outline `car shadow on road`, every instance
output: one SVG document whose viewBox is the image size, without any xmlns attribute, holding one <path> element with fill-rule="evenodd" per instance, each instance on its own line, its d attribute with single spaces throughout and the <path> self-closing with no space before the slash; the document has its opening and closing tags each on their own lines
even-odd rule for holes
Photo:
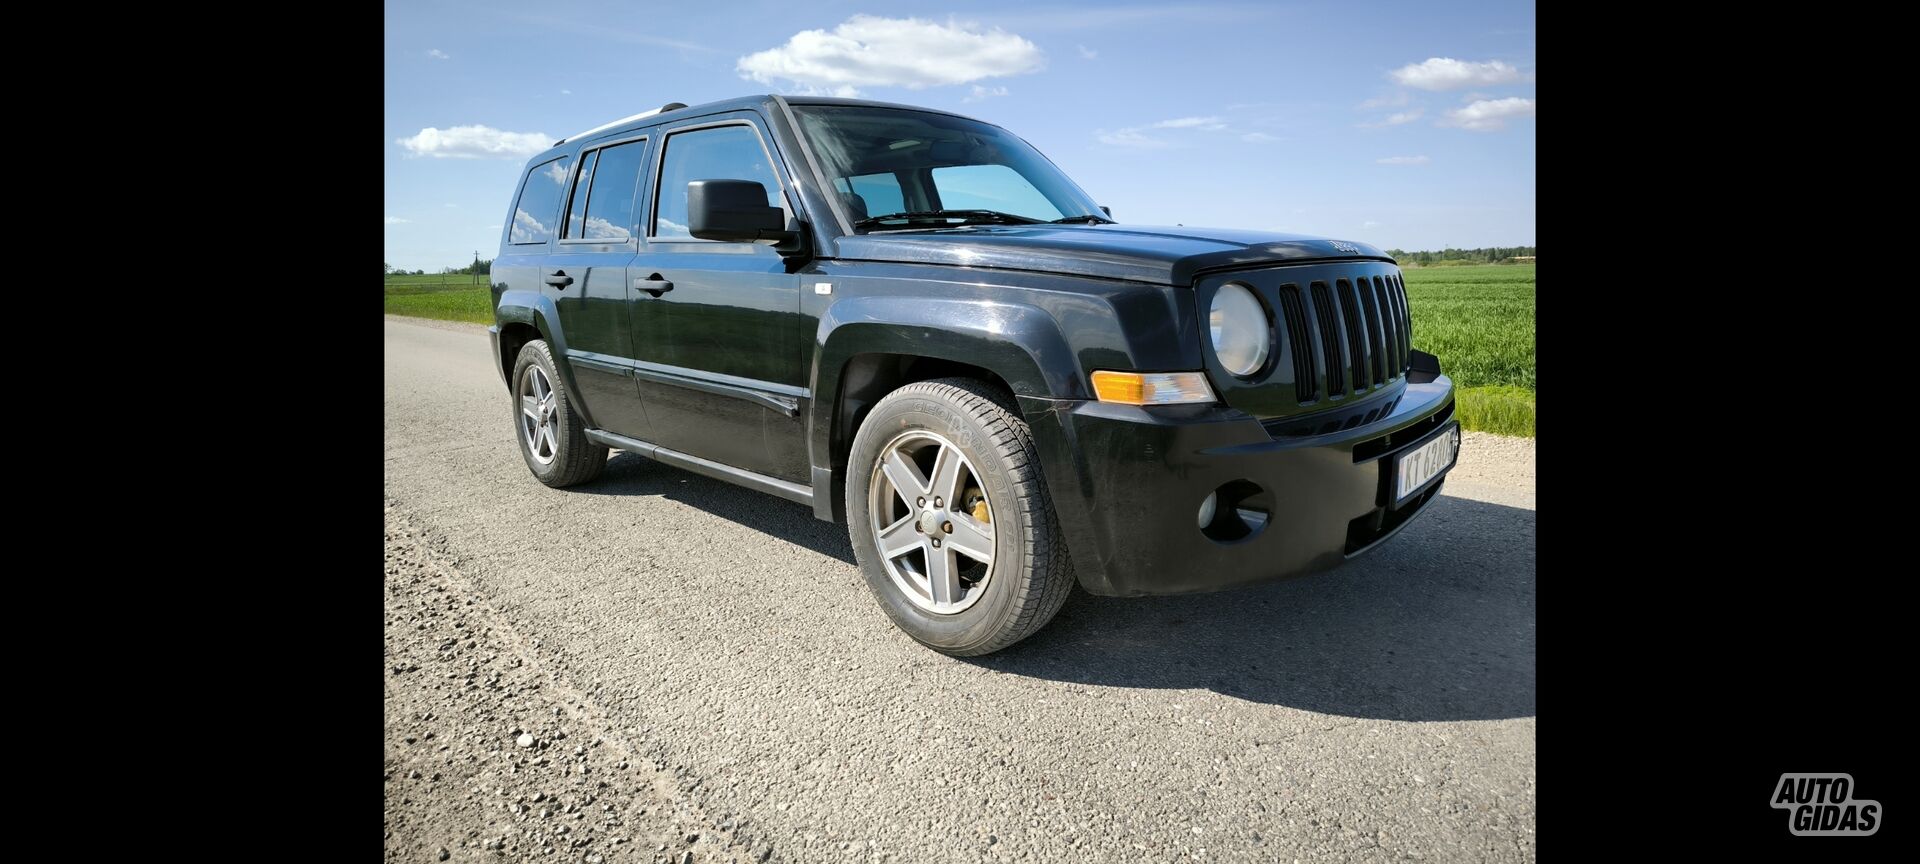
<svg viewBox="0 0 1920 864">
<path fill-rule="evenodd" d="M 1213 594 L 1111 599 L 1077 592 L 1048 627 L 1019 645 L 974 661 L 985 668 L 1051 680 L 1106 686 L 1210 690 L 1234 697 L 1342 716 L 1409 721 L 1477 720 L 1528 717 L 1535 715 L 1535 632 L 1534 511 L 1442 495 L 1427 514 L 1371 554 L 1327 573 Z"/>
<path fill-rule="evenodd" d="M 614 452 L 600 479 L 569 489 L 573 492 L 587 494 L 659 496 L 752 528 L 853 566 L 855 562 L 845 527 L 816 519 L 809 507 L 757 491 L 750 490 L 627 452 Z"/>
<path fill-rule="evenodd" d="M 1349 717 L 1419 721 L 1502 719 L 1535 716 L 1534 511 L 1441 495 L 1422 517 L 1374 552 L 1331 572 L 1226 592 L 1165 597 L 1107 598 L 1076 592 L 1052 623 L 1034 636 L 997 654 L 964 661 L 1009 674 L 1082 684 L 1161 689 L 1205 689 L 1248 700 Z M 815 519 L 809 508 L 626 453 L 616 453 L 599 480 L 573 489 L 588 494 L 663 496 L 854 566 L 845 527 Z"/>
</svg>

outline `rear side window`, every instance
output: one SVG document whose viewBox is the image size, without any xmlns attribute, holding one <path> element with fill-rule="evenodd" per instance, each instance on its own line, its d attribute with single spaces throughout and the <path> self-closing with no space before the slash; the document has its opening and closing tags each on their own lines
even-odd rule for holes
<svg viewBox="0 0 1920 864">
<path fill-rule="evenodd" d="M 1005 165 L 997 164 L 981 164 L 933 168 L 931 175 L 943 209 L 983 209 L 1009 212 L 1044 219 L 1061 218 L 1061 212 L 1020 173 Z"/>
<path fill-rule="evenodd" d="M 589 181 L 592 175 L 598 151 L 589 151 L 583 155 L 573 187 L 567 225 L 563 230 L 562 238 L 576 238 L 581 237 L 588 197 L 587 190 Z"/>
<path fill-rule="evenodd" d="M 546 243 L 552 238 L 569 177 L 570 160 L 564 157 L 535 167 L 528 174 L 515 211 L 509 242 L 515 244 L 533 244 Z"/>
<path fill-rule="evenodd" d="M 694 180 L 723 179 L 751 180 L 761 183 L 766 192 L 769 206 L 782 206 L 781 188 L 758 136 L 750 126 L 732 125 L 678 133 L 668 137 L 663 160 L 653 236 L 663 239 L 692 239 L 687 227 L 687 185 Z"/>
<path fill-rule="evenodd" d="M 636 223 L 636 192 L 645 144 L 644 140 L 617 145 L 600 150 L 591 185 L 590 197 L 585 212 L 583 237 L 587 239 L 621 241 L 632 238 Z"/>
</svg>

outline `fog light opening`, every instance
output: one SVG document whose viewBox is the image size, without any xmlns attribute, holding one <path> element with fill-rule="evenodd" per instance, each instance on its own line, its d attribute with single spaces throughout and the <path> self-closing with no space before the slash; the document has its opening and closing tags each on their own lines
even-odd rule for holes
<svg viewBox="0 0 1920 864">
<path fill-rule="evenodd" d="M 1209 494 L 1202 502 L 1199 514 L 1200 530 L 1204 535 L 1218 543 L 1236 543 L 1250 540 L 1262 532 L 1270 520 L 1273 504 L 1272 496 L 1257 484 L 1247 480 L 1237 480 L 1222 485 Z"/>
</svg>

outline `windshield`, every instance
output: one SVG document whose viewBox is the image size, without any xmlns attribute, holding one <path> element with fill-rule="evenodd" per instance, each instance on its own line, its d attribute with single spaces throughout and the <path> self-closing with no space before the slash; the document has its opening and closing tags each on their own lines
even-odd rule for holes
<svg viewBox="0 0 1920 864">
<path fill-rule="evenodd" d="M 858 231 L 905 230 L 973 223 L 1010 224 L 1080 220 L 1109 221 L 1091 198 L 1034 148 L 1003 129 L 965 118 L 912 110 L 856 106 L 792 106 L 802 129 Z"/>
</svg>

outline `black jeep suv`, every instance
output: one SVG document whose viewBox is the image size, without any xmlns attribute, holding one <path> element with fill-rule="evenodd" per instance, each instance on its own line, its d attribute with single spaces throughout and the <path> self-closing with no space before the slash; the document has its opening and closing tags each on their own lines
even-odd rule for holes
<svg viewBox="0 0 1920 864">
<path fill-rule="evenodd" d="M 933 649 L 960 656 L 990 653 L 1032 634 L 1055 616 L 1075 581 L 1094 595 L 1144 595 L 1212 590 L 1328 569 L 1383 542 L 1429 505 L 1458 451 L 1452 386 L 1433 357 L 1413 349 L 1404 285 L 1393 260 L 1369 245 L 1261 232 L 1121 225 L 1028 143 L 999 127 L 941 111 L 844 99 L 756 96 L 691 107 L 676 103 L 569 137 L 528 163 L 493 268 L 494 355 L 509 389 L 521 453 L 536 478 L 556 488 L 594 479 L 616 448 L 810 505 L 818 518 L 848 523 L 852 547 L 869 586 L 898 627 Z"/>
</svg>

